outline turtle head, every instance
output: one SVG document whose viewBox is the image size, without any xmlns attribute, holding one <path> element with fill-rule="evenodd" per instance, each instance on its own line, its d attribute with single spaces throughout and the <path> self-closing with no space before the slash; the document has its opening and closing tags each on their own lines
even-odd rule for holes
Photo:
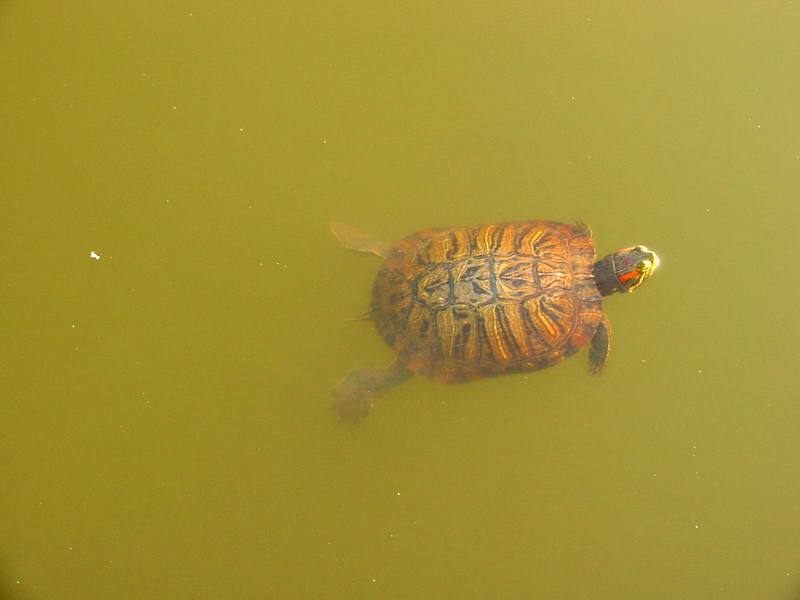
<svg viewBox="0 0 800 600">
<path fill-rule="evenodd" d="M 595 282 L 600 293 L 604 296 L 610 295 L 616 292 L 631 292 L 651 276 L 659 264 L 657 255 L 642 244 L 636 246 L 620 249 L 608 255 L 596 263 L 593 268 Z"/>
</svg>

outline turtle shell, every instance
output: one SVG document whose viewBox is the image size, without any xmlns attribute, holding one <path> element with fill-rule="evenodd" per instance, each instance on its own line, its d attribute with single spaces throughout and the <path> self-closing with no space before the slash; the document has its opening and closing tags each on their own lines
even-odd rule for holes
<svg viewBox="0 0 800 600">
<path fill-rule="evenodd" d="M 372 311 L 379 334 L 396 351 L 406 368 L 439 381 L 450 383 L 550 367 L 578 351 L 590 341 L 602 319 L 602 301 L 591 273 L 596 253 L 588 227 L 547 221 L 528 221 L 459 228 L 423 230 L 405 238 L 392 248 L 374 282 Z"/>
</svg>

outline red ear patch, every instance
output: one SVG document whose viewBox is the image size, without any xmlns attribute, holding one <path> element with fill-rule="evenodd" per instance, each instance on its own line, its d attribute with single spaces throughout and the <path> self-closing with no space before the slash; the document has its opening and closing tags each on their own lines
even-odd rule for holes
<svg viewBox="0 0 800 600">
<path fill-rule="evenodd" d="M 624 284 L 630 280 L 635 278 L 640 275 L 636 270 L 632 270 L 619 276 L 617 278 L 620 283 Z"/>
</svg>

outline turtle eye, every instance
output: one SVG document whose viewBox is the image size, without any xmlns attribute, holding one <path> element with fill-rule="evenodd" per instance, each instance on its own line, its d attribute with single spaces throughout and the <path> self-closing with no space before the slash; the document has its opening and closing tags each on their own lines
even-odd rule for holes
<svg viewBox="0 0 800 600">
<path fill-rule="evenodd" d="M 648 263 L 645 261 L 640 261 L 636 266 L 637 271 L 642 272 L 646 271 L 648 268 Z"/>
</svg>

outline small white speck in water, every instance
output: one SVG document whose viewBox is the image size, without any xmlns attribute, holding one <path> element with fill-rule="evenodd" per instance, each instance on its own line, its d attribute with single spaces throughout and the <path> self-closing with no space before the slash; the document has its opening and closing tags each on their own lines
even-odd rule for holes
<svg viewBox="0 0 800 600">
<path fill-rule="evenodd" d="M 95 260 L 100 260 L 101 256 L 96 252 L 93 250 L 91 250 L 89 255 L 90 257 L 91 258 Z"/>
</svg>

